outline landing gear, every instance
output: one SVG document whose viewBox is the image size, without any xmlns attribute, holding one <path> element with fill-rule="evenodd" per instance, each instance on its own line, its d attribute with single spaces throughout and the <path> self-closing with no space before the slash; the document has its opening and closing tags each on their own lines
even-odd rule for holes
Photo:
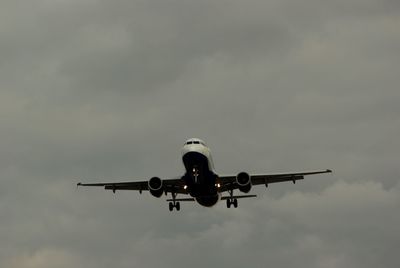
<svg viewBox="0 0 400 268">
<path fill-rule="evenodd" d="M 198 183 L 198 178 L 200 174 L 200 172 L 198 166 L 193 166 L 192 173 L 195 183 Z"/>
<path fill-rule="evenodd" d="M 176 199 L 176 193 L 172 193 L 172 197 L 173 201 L 171 202 L 169 202 L 169 211 L 173 211 L 174 207 L 177 211 L 180 211 L 180 202 L 178 202 L 174 199 Z"/>
<path fill-rule="evenodd" d="M 237 208 L 238 204 L 238 202 L 236 198 L 232 198 L 234 199 L 228 199 L 226 200 L 227 208 L 230 208 L 232 204 L 234 207 L 235 208 Z"/>
<path fill-rule="evenodd" d="M 173 211 L 174 207 L 177 211 L 180 211 L 180 202 L 174 202 L 176 203 L 172 202 L 169 202 L 169 211 Z"/>
<path fill-rule="evenodd" d="M 233 197 L 233 190 L 229 190 L 230 198 L 225 200 L 227 201 L 226 202 L 227 208 L 230 208 L 232 204 L 233 205 L 235 209 L 236 208 L 238 207 L 238 203 L 237 199 Z"/>
</svg>

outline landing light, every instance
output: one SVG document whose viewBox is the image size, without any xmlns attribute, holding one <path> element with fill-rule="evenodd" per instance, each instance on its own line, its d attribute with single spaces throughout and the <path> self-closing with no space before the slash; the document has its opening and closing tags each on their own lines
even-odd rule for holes
<svg viewBox="0 0 400 268">
<path fill-rule="evenodd" d="M 216 186 L 218 188 L 222 187 L 221 186 L 220 183 L 217 183 Z"/>
<path fill-rule="evenodd" d="M 187 185 L 184 185 L 183 189 L 184 188 L 185 191 L 188 187 Z"/>
</svg>

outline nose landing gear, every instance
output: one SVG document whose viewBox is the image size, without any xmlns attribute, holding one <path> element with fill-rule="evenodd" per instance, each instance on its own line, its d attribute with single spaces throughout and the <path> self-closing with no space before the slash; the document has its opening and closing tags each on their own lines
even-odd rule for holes
<svg viewBox="0 0 400 268">
<path fill-rule="evenodd" d="M 192 173 L 192 175 L 194 179 L 195 183 L 198 183 L 198 178 L 200 174 L 199 167 L 197 166 L 193 166 Z"/>
</svg>

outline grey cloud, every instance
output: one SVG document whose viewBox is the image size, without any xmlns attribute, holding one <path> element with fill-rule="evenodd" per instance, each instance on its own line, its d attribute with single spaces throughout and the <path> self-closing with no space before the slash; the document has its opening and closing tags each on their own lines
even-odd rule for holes
<svg viewBox="0 0 400 268">
<path fill-rule="evenodd" d="M 286 1 L 245 1 L 112 1 L 3 1 L 0 5 L 0 112 L 0 213 L 3 217 L 0 232 L 0 267 L 86 267 L 215 266 L 240 267 L 244 265 L 286 267 L 398 267 L 395 249 L 399 248 L 399 218 L 395 212 L 399 205 L 399 104 L 398 78 L 399 60 L 399 9 L 396 1 L 340 1 L 325 3 L 310 0 L 297 3 Z M 203 138 L 211 147 L 217 170 L 222 173 L 235 173 L 243 170 L 255 173 L 323 168 L 332 168 L 336 172 L 331 176 L 318 176 L 294 185 L 290 183 L 255 189 L 258 199 L 242 201 L 238 210 L 227 210 L 222 203 L 211 209 L 185 203 L 181 213 L 169 214 L 164 200 L 157 200 L 147 194 L 125 193 L 112 194 L 98 189 L 74 189 L 77 181 L 147 179 L 152 176 L 172 177 L 182 173 L 178 150 L 185 139 L 192 136 Z"/>
<path fill-rule="evenodd" d="M 79 215 L 74 216 L 71 222 L 61 229 L 48 228 L 49 236 L 55 238 L 51 243 L 58 244 L 56 231 L 66 231 L 67 225 L 79 225 L 75 230 L 82 237 L 63 241 L 73 244 L 71 248 L 54 250 L 40 249 L 30 255 L 34 264 L 40 256 L 47 254 L 47 260 L 62 261 L 68 256 L 67 263 L 79 261 L 77 267 L 91 267 L 94 257 L 105 267 L 112 264 L 121 267 L 140 265 L 150 266 L 164 264 L 175 266 L 190 263 L 194 268 L 217 263 L 228 266 L 239 267 L 248 263 L 261 267 L 267 263 L 273 263 L 277 266 L 295 265 L 317 267 L 348 267 L 360 267 L 382 264 L 386 267 L 396 267 L 392 260 L 396 255 L 395 249 L 398 245 L 398 215 L 392 211 L 399 205 L 398 186 L 388 191 L 383 189 L 378 182 L 353 183 L 338 182 L 327 187 L 323 192 L 307 194 L 295 191 L 290 191 L 280 198 L 263 197 L 254 202 L 242 202 L 242 209 L 232 212 L 219 205 L 212 212 L 194 209 L 184 216 L 178 215 L 168 216 L 168 212 L 158 212 L 154 215 L 133 219 L 115 212 L 111 213 L 113 207 L 127 209 L 126 199 L 110 206 L 106 196 L 97 193 L 96 204 L 91 205 L 92 216 L 84 216 L 88 207 L 77 209 L 70 216 L 79 211 Z M 106 210 L 109 217 L 119 215 L 118 219 L 111 217 L 103 218 L 104 222 L 90 220 L 94 216 L 99 217 Z M 147 221 L 147 228 L 131 229 L 129 225 L 139 226 Z M 24 262 L 27 258 L 23 256 L 16 256 L 14 261 Z M 130 229 L 129 236 L 119 231 Z M 129 207 L 139 209 L 139 205 L 132 203 Z M 59 215 L 58 211 L 53 215 L 47 215 L 45 219 Z M 180 219 L 180 226 L 176 224 L 176 218 Z M 160 216 L 164 217 L 162 221 L 156 221 Z M 69 198 L 67 194 L 62 198 Z"/>
</svg>

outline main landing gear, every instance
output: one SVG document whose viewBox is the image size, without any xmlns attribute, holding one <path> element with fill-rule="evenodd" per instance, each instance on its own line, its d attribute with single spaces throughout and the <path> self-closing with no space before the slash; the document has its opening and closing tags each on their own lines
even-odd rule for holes
<svg viewBox="0 0 400 268">
<path fill-rule="evenodd" d="M 171 202 L 169 202 L 169 211 L 173 211 L 174 207 L 177 211 L 180 211 L 180 202 L 179 202 L 175 200 L 176 198 L 176 193 L 172 193 L 172 197 L 173 201 Z"/>
<path fill-rule="evenodd" d="M 238 202 L 236 198 L 232 198 L 234 199 L 228 199 L 226 200 L 227 208 L 230 208 L 232 204 L 236 209 L 238 205 Z"/>
<path fill-rule="evenodd" d="M 235 209 L 236 208 L 238 207 L 238 203 L 237 199 L 233 197 L 233 190 L 229 190 L 230 198 L 226 199 L 226 202 L 227 208 L 230 208 L 232 204 L 233 205 Z"/>
<path fill-rule="evenodd" d="M 178 212 L 180 209 L 180 202 L 169 202 L 169 211 L 173 211 L 173 210 L 175 207 Z"/>
</svg>

